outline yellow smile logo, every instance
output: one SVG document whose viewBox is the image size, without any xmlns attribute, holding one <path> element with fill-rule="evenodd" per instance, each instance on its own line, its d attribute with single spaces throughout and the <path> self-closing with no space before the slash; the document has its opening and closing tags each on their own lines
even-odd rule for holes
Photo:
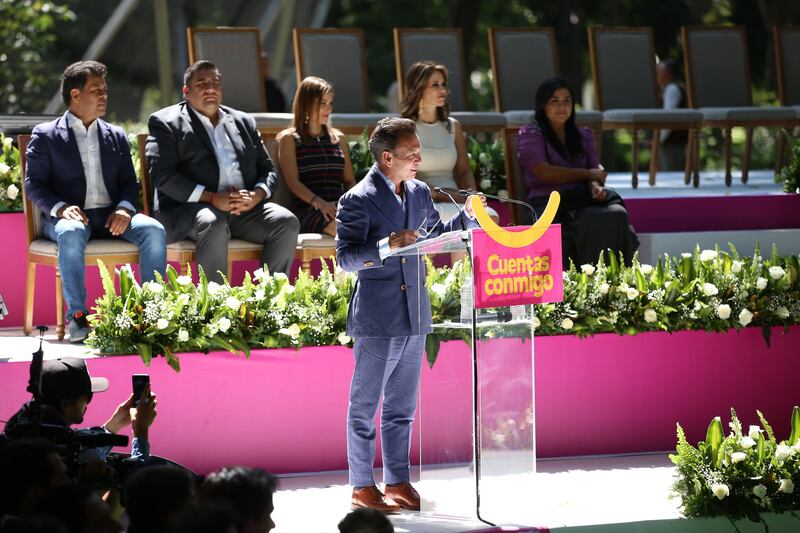
<svg viewBox="0 0 800 533">
<path fill-rule="evenodd" d="M 520 248 L 528 246 L 540 238 L 547 230 L 553 222 L 560 203 L 560 194 L 556 191 L 552 191 L 543 214 L 534 224 L 525 230 L 516 232 L 506 230 L 493 221 L 486 211 L 482 201 L 476 195 L 470 198 L 472 209 L 480 225 L 494 241 L 501 245 L 512 248 Z"/>
</svg>

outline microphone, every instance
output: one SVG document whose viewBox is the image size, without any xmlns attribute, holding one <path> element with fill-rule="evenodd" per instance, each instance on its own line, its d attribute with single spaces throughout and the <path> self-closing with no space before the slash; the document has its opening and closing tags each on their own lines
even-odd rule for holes
<svg viewBox="0 0 800 533">
<path fill-rule="evenodd" d="M 471 192 L 467 190 L 460 189 L 458 192 L 461 196 L 479 195 L 498 200 L 502 202 L 513 203 L 518 204 L 524 206 L 529 210 L 530 210 L 533 216 L 533 220 L 534 224 L 538 219 L 538 216 L 535 210 L 529 203 L 514 199 L 510 198 L 504 198 L 494 195 L 488 194 L 481 192 Z"/>
<path fill-rule="evenodd" d="M 456 206 L 460 223 L 461 223 L 462 231 L 466 231 L 466 227 L 463 218 L 461 214 L 461 207 L 448 192 L 440 187 L 434 187 L 434 191 L 445 194 L 455 206 Z"/>
</svg>

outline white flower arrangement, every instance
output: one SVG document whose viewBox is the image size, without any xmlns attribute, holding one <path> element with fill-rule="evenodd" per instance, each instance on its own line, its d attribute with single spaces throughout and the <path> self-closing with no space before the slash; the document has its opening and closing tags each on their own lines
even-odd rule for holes
<svg viewBox="0 0 800 533">
<path fill-rule="evenodd" d="M 782 267 L 778 266 L 771 266 L 768 270 L 770 277 L 775 280 L 778 280 L 785 276 L 785 271 Z"/>
<path fill-rule="evenodd" d="M 241 287 L 207 282 L 202 274 L 196 286 L 189 276 L 180 276 L 172 269 L 166 279 L 138 285 L 127 268 L 120 269 L 119 295 L 106 271 L 103 296 L 97 303 L 97 314 L 92 319 L 96 334 L 90 335 L 89 344 L 107 353 L 129 353 L 137 350 L 147 362 L 152 355 L 164 355 L 177 366 L 176 348 L 188 351 L 219 349 L 247 352 L 250 347 L 296 347 L 312 345 L 341 345 L 339 336 L 346 328 L 348 305 L 355 277 L 334 266 L 333 273 L 326 268 L 316 280 L 302 273 L 292 284 L 284 274 L 270 275 L 262 268 L 247 276 Z M 709 330 L 719 331 L 756 325 L 767 333 L 770 326 L 787 326 L 800 321 L 800 262 L 796 256 L 779 257 L 775 251 L 769 259 L 739 258 L 737 253 L 718 252 L 714 260 L 700 261 L 700 249 L 686 257 L 660 259 L 656 266 L 634 264 L 626 267 L 615 257 L 563 271 L 564 302 L 538 305 L 532 321 L 537 336 L 569 333 L 584 336 L 603 332 L 630 333 L 649 331 Z M 429 290 L 434 323 L 459 321 L 461 284 L 471 277 L 467 264 L 459 262 L 452 268 L 436 268 L 428 263 L 426 286 Z M 773 282 L 768 268 L 779 266 L 784 274 Z M 433 336 L 440 340 L 462 338 L 455 334 L 434 332 Z M 295 336 L 280 333 L 295 324 L 301 329 Z M 159 319 L 168 320 L 169 326 L 161 330 L 154 327 Z M 756 288 L 759 277 L 767 285 L 762 289 Z M 740 273 L 733 274 L 737 263 L 741 263 Z M 184 342 L 182 331 L 187 331 L 188 339 Z M 429 363 L 436 358 L 429 353 Z"/>
<path fill-rule="evenodd" d="M 711 488 L 713 495 L 720 500 L 722 500 L 727 497 L 730 493 L 729 487 L 724 484 L 718 483 L 712 485 Z"/>
<path fill-rule="evenodd" d="M 744 452 L 733 452 L 730 457 L 731 463 L 734 464 L 739 463 L 747 459 L 747 454 Z"/>
<path fill-rule="evenodd" d="M 225 306 L 232 310 L 237 311 L 238 311 L 241 305 L 241 303 L 237 297 L 233 296 L 228 296 L 225 301 Z"/>
<path fill-rule="evenodd" d="M 681 500 L 681 510 L 686 517 L 725 515 L 732 519 L 747 517 L 754 519 L 762 512 L 781 512 L 798 510 L 800 503 L 795 493 L 793 477 L 800 473 L 800 456 L 792 452 L 794 445 L 800 442 L 800 407 L 794 407 L 791 419 L 791 433 L 788 440 L 777 442 L 773 431 L 760 412 L 756 412 L 765 430 L 757 425 L 751 425 L 747 435 L 742 435 L 742 426 L 735 412 L 731 410 L 731 433 L 727 436 L 723 436 L 721 420 L 717 416 L 709 425 L 705 439 L 695 447 L 688 442 L 681 426 L 677 426 L 678 442 L 675 453 L 669 457 L 676 466 L 676 475 L 673 488 Z"/>
<path fill-rule="evenodd" d="M 751 448 L 756 445 L 756 440 L 748 436 L 743 436 L 740 442 L 740 444 L 743 449 L 747 450 Z"/>
<path fill-rule="evenodd" d="M 704 262 L 708 262 L 712 261 L 717 258 L 718 254 L 715 250 L 706 249 L 701 252 L 699 256 L 700 261 Z"/>
<path fill-rule="evenodd" d="M 711 283 L 704 283 L 702 287 L 703 294 L 706 296 L 714 296 L 718 294 L 719 292 L 718 288 L 713 284 Z"/>
<path fill-rule="evenodd" d="M 754 316 L 752 312 L 747 309 L 742 309 L 739 314 L 738 321 L 742 326 L 746 326 L 751 323 Z"/>
<path fill-rule="evenodd" d="M 6 136 L 0 132 L 0 138 L 3 142 L 0 146 L 0 211 L 22 211 L 22 199 L 20 194 L 22 185 L 21 180 L 19 162 L 19 152 L 13 145 L 12 138 Z"/>
</svg>

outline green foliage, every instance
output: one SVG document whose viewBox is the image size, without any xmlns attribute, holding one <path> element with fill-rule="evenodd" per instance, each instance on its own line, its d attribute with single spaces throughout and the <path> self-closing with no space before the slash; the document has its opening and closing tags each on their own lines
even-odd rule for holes
<svg viewBox="0 0 800 533">
<path fill-rule="evenodd" d="M 251 279 L 249 272 L 240 287 L 209 282 L 201 269 L 198 283 L 194 284 L 190 275 L 179 275 L 170 265 L 165 277 L 139 285 L 128 267 L 117 270 L 120 290 L 116 292 L 113 280 L 105 265 L 100 264 L 104 293 L 96 302 L 95 314 L 90 317 L 94 327 L 87 344 L 105 353 L 139 353 L 147 365 L 153 356 L 163 355 L 177 371 L 179 365 L 176 353 L 188 351 L 207 352 L 216 348 L 249 355 L 251 347 L 295 347 L 317 345 L 348 344 L 352 341 L 344 334 L 349 299 L 353 289 L 353 277 L 338 270 L 335 276 L 324 266 L 319 277 L 315 279 L 301 272 L 293 286 L 284 274 L 271 275 L 264 269 L 255 270 Z"/>
<path fill-rule="evenodd" d="M 61 70 L 53 68 L 46 60 L 49 51 L 54 49 L 56 38 L 54 26 L 58 21 L 74 20 L 74 15 L 68 6 L 55 2 L 43 0 L 0 0 L 0 113 L 41 112 L 57 85 Z"/>
<path fill-rule="evenodd" d="M 373 164 L 374 160 L 368 146 L 369 132 L 365 129 L 357 139 L 349 141 L 349 146 L 350 156 L 356 180 L 359 181 L 364 178 Z"/>
<path fill-rule="evenodd" d="M 16 146 L 13 145 L 11 137 L 7 137 L 0 131 L 0 212 L 5 211 L 22 211 L 22 188 L 19 164 L 19 152 Z"/>
<path fill-rule="evenodd" d="M 794 136 L 789 132 L 783 129 L 783 133 L 788 141 L 790 152 L 790 162 L 781 170 L 780 179 L 783 183 L 783 191 L 793 193 L 800 193 L 800 138 Z"/>
<path fill-rule="evenodd" d="M 472 171 L 480 191 L 489 194 L 497 195 L 503 192 L 508 195 L 506 175 L 504 143 L 500 138 L 482 141 L 471 135 L 468 139 L 468 155 Z"/>
<path fill-rule="evenodd" d="M 775 249 L 768 259 L 763 258 L 758 248 L 750 259 L 741 257 L 732 246 L 730 253 L 719 250 L 699 250 L 676 257 L 663 256 L 655 266 L 642 264 L 636 258 L 630 267 L 625 267 L 611 254 L 606 265 L 602 257 L 595 265 L 572 266 L 564 275 L 564 302 L 545 304 L 536 307 L 538 335 L 573 333 L 582 336 L 605 332 L 628 334 L 646 331 L 663 331 L 696 330 L 719 331 L 750 326 L 761 326 L 763 331 L 769 331 L 768 327 L 800 323 L 800 269 L 796 255 L 780 257 Z"/>
<path fill-rule="evenodd" d="M 317 279 L 301 272 L 292 286 L 284 274 L 271 275 L 262 268 L 247 276 L 239 287 L 209 282 L 201 271 L 196 285 L 189 276 L 180 276 L 169 267 L 165 279 L 139 285 L 126 266 L 118 271 L 120 291 L 117 295 L 111 275 L 101 266 L 104 293 L 97 301 L 91 320 L 95 328 L 86 343 L 106 353 L 140 353 L 145 360 L 161 354 L 176 363 L 176 352 L 221 349 L 247 353 L 249 347 L 275 348 L 348 344 L 352 341 L 345 333 L 349 300 L 354 288 L 355 276 L 335 268 L 331 273 L 324 263 Z M 800 267 L 796 256 L 779 257 L 776 249 L 766 261 L 757 249 L 752 258 L 741 258 L 733 246 L 730 254 L 717 250 L 696 250 L 677 258 L 664 257 L 655 268 L 636 261 L 628 267 L 611 254 L 607 266 L 602 258 L 594 265 L 573 266 L 563 274 L 564 302 L 536 305 L 533 323 L 537 335 L 573 334 L 585 336 L 601 333 L 635 334 L 640 332 L 693 330 L 726 331 L 730 328 L 784 326 L 800 323 Z M 426 286 L 430 300 L 434 329 L 426 345 L 429 365 L 434 365 L 441 341 L 456 339 L 472 342 L 467 328 L 435 327 L 460 321 L 462 284 L 472 282 L 469 262 L 457 262 L 451 267 L 436 268 L 426 259 Z M 523 337 L 530 334 L 529 322 L 515 327 L 507 325 L 481 327 L 480 338 Z M 498 315 L 511 313 L 508 308 L 496 308 Z M 762 422 L 772 442 L 771 428 Z M 710 429 L 708 442 L 716 442 Z"/>
<path fill-rule="evenodd" d="M 800 481 L 800 447 L 788 440 L 778 443 L 770 436 L 767 440 L 763 434 L 765 430 L 757 425 L 750 425 L 746 434 L 735 411 L 731 409 L 730 434 L 722 436 L 722 423 L 719 417 L 712 420 L 707 437 L 695 447 L 689 444 L 681 425 L 677 425 L 677 452 L 669 457 L 676 466 L 676 476 L 673 488 L 681 499 L 682 511 L 688 517 L 726 515 L 732 518 L 747 518 L 760 522 L 759 512 L 782 512 L 800 509 L 800 491 L 794 488 Z M 757 412 L 763 428 L 769 427 L 762 414 Z M 795 407 L 794 412 L 800 416 L 800 408 Z"/>
</svg>

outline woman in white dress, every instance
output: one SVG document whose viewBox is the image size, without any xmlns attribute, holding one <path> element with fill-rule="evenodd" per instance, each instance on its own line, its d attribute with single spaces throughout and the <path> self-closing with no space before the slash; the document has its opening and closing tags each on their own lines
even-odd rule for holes
<svg viewBox="0 0 800 533">
<path fill-rule="evenodd" d="M 435 205 L 444 221 L 455 215 L 457 208 L 447 195 L 433 190 L 437 187 L 447 190 L 457 203 L 463 204 L 465 197 L 459 194 L 458 189 L 476 192 L 476 184 L 468 159 L 466 142 L 460 123 L 449 115 L 447 80 L 448 72 L 445 67 L 426 60 L 412 64 L 407 73 L 405 83 L 405 93 L 400 106 L 401 116 L 415 121 L 421 145 L 421 161 L 416 177 L 430 186 Z M 486 208 L 491 217 L 498 221 L 497 213 L 490 208 Z"/>
</svg>

